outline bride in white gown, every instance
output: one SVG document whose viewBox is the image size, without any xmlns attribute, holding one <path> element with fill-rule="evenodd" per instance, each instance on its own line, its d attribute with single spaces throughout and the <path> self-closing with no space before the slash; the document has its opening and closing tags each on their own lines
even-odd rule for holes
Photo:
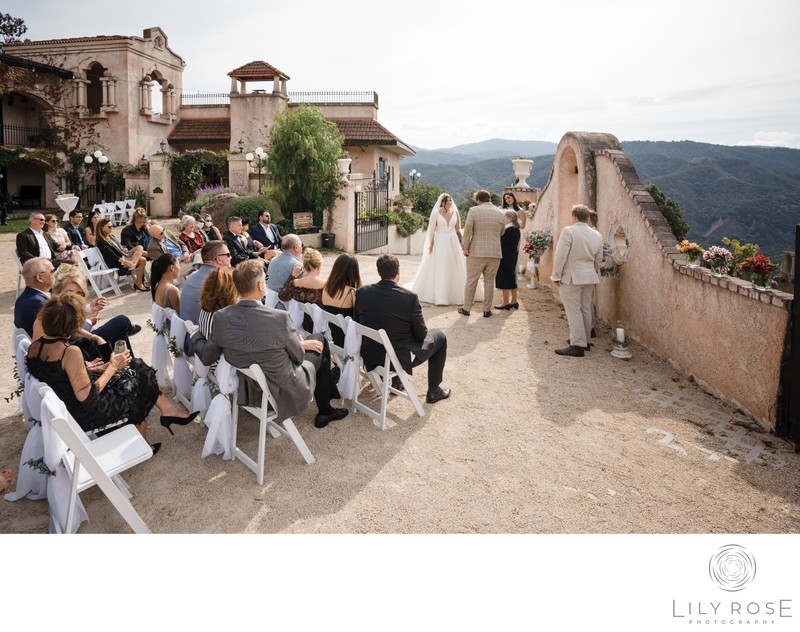
<svg viewBox="0 0 800 632">
<path fill-rule="evenodd" d="M 445 193 L 439 196 L 432 210 L 422 256 L 417 273 L 409 288 L 418 295 L 420 301 L 438 305 L 463 305 L 466 276 L 466 264 L 461 245 L 462 233 L 459 213 L 450 195 Z M 482 296 L 476 296 L 476 300 L 482 300 Z"/>
</svg>

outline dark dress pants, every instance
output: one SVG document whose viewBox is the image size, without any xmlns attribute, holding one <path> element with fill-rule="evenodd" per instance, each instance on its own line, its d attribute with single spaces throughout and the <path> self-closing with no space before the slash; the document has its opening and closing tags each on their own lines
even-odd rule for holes
<svg viewBox="0 0 800 632">
<path fill-rule="evenodd" d="M 411 366 L 417 366 L 427 361 L 428 363 L 428 391 L 430 392 L 440 385 L 446 361 L 447 349 L 447 340 L 444 332 L 438 329 L 428 330 L 428 332 L 425 339 L 418 350 L 413 351 L 415 357 Z"/>
<path fill-rule="evenodd" d="M 330 403 L 331 399 L 340 397 L 336 384 L 331 373 L 331 361 L 330 352 L 327 341 L 322 333 L 308 335 L 305 340 L 317 340 L 322 342 L 323 346 L 322 353 L 315 353 L 307 350 L 305 354 L 305 359 L 314 365 L 316 373 L 316 384 L 314 392 L 314 396 L 317 407 L 320 414 L 330 414 L 334 410 Z"/>
</svg>

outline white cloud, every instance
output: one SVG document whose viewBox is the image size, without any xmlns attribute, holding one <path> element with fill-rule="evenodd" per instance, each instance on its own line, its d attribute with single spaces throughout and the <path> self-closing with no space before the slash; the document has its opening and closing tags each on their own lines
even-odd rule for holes
<svg viewBox="0 0 800 632">
<path fill-rule="evenodd" d="M 800 148 L 800 135 L 790 132 L 771 131 L 773 132 L 760 131 L 755 133 L 752 139 L 739 141 L 733 144 L 739 146 L 748 146 L 757 145 L 775 147 L 779 147 Z"/>
</svg>

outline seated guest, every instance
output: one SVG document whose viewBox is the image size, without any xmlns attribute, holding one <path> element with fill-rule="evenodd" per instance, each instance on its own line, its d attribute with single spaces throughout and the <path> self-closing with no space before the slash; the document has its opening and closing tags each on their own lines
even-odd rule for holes
<svg viewBox="0 0 800 632">
<path fill-rule="evenodd" d="M 353 317 L 356 321 L 374 329 L 385 329 L 402 367 L 410 375 L 413 367 L 428 361 L 428 388 L 426 398 L 426 403 L 434 403 L 449 397 L 452 389 L 440 387 L 446 361 L 447 343 L 445 334 L 440 329 L 428 331 L 417 295 L 399 285 L 400 272 L 398 259 L 394 255 L 383 254 L 377 260 L 377 268 L 381 281 L 357 290 Z M 384 362 L 385 353 L 383 347 L 368 338 L 363 338 L 361 354 L 367 369 L 371 370 Z M 393 382 L 395 389 L 403 385 L 396 378 Z"/>
<path fill-rule="evenodd" d="M 127 349 L 132 350 L 128 337 L 141 332 L 141 325 L 133 325 L 128 317 L 124 315 L 119 315 L 111 318 L 105 324 L 97 326 L 101 312 L 108 303 L 104 297 L 97 297 L 86 306 L 87 318 L 81 331 L 76 334 L 77 343 L 84 351 L 84 355 L 88 358 L 95 358 L 99 355 L 107 359 L 114 344 L 120 340 L 126 343 Z M 66 293 L 74 293 L 85 301 L 88 294 L 85 276 L 76 266 L 62 266 L 55 272 L 54 281 L 49 291 L 52 298 Z M 43 335 L 40 319 L 36 318 L 33 325 L 33 340 Z"/>
<path fill-rule="evenodd" d="M 210 336 L 207 340 L 199 330 L 192 337 L 195 351 L 206 365 L 213 364 L 223 352 L 227 361 L 234 367 L 245 368 L 256 362 L 264 373 L 277 404 L 278 423 L 301 412 L 308 406 L 312 389 L 319 413 L 315 416 L 315 426 L 320 428 L 347 415 L 348 410 L 332 408 L 329 401 L 339 395 L 330 372 L 330 355 L 323 335 L 318 333 L 303 341 L 296 331 L 287 312 L 269 308 L 261 303 L 266 291 L 266 276 L 262 262 L 253 260 L 241 263 L 233 272 L 234 283 L 240 296 L 239 302 L 215 313 Z M 243 401 L 254 401 L 245 387 L 239 389 Z M 242 379 L 240 388 L 246 383 Z"/>
<path fill-rule="evenodd" d="M 120 276 L 136 272 L 135 289 L 143 292 L 149 289 L 144 284 L 144 279 L 146 260 L 143 256 L 143 249 L 139 244 L 130 250 L 121 245 L 117 239 L 112 233 L 112 227 L 109 218 L 103 218 L 97 223 L 96 232 L 96 243 L 106 264 L 110 268 L 116 268 L 119 272 Z"/>
<path fill-rule="evenodd" d="M 283 239 L 281 243 L 281 253 L 270 261 L 269 276 L 267 283 L 267 288 L 279 293 L 288 279 L 296 265 L 302 263 L 300 258 L 302 255 L 302 242 L 298 236 L 293 234 L 287 234 Z M 284 309 L 283 303 L 279 302 L 277 305 L 280 309 Z"/>
<path fill-rule="evenodd" d="M 31 338 L 33 334 L 33 328 L 36 317 L 43 304 L 50 298 L 50 291 L 54 282 L 54 265 L 49 259 L 38 257 L 27 260 L 23 265 L 22 273 L 26 288 L 16 299 L 14 309 L 14 324 L 16 328 L 24 329 Z"/>
<path fill-rule="evenodd" d="M 229 268 L 231 255 L 225 242 L 218 240 L 213 240 L 203 245 L 200 253 L 203 264 L 199 269 L 188 276 L 182 287 L 181 306 L 180 315 L 181 319 L 191 321 L 194 325 L 198 324 L 200 315 L 200 301 L 201 289 L 206 278 L 212 270 L 219 268 Z"/>
<path fill-rule="evenodd" d="M 151 238 L 149 231 L 149 222 L 145 210 L 141 208 L 136 208 L 131 217 L 129 224 L 122 229 L 120 237 L 120 242 L 123 247 L 131 250 L 137 246 L 141 246 L 146 253 Z"/>
<path fill-rule="evenodd" d="M 136 426 L 142 436 L 146 436 L 147 418 L 154 405 L 162 412 L 161 424 L 172 432 L 170 425 L 188 425 L 198 413 L 188 414 L 160 392 L 154 370 L 139 359 L 131 357 L 130 352 L 112 355 L 109 362 L 87 369 L 81 350 L 72 344 L 71 340 L 80 329 L 85 318 L 84 305 L 76 294 L 66 293 L 51 299 L 41 308 L 41 319 L 44 335 L 32 342 L 27 358 L 28 369 L 32 375 L 52 388 L 82 429 L 89 431 L 102 428 L 121 419 Z M 161 444 L 156 444 L 152 447 L 156 452 Z"/>
<path fill-rule="evenodd" d="M 302 264 L 297 264 L 279 293 L 279 300 L 285 303 L 293 299 L 299 302 L 316 304 L 322 306 L 322 296 L 325 279 L 320 277 L 322 258 L 321 254 L 315 249 L 309 247 L 304 250 Z M 313 322 L 307 313 L 304 317 L 303 328 L 310 333 L 313 329 Z"/>
<path fill-rule="evenodd" d="M 74 210 L 69 212 L 68 221 L 64 226 L 64 228 L 72 244 L 83 249 L 91 248 L 92 246 L 85 240 L 84 231 L 81 225 L 83 218 L 82 212 L 78 210 Z"/>
<path fill-rule="evenodd" d="M 39 211 L 34 211 L 29 218 L 29 228 L 16 235 L 16 250 L 21 263 L 24 263 L 30 259 L 40 257 L 51 260 L 54 266 L 57 267 L 63 262 L 57 258 L 58 251 L 67 250 L 64 246 L 59 247 L 54 242 L 51 236 L 45 229 L 45 215 Z"/>
<path fill-rule="evenodd" d="M 163 254 L 172 254 L 179 261 L 181 268 L 180 281 L 184 280 L 195 269 L 192 263 L 193 255 L 188 252 L 188 248 L 172 232 L 165 229 L 160 224 L 152 224 L 149 229 L 151 238 L 147 250 L 148 257 L 153 261 L 157 259 Z"/>
<path fill-rule="evenodd" d="M 204 214 L 203 216 L 206 232 L 209 236 L 210 240 L 222 240 L 222 235 L 219 229 L 214 225 L 213 220 L 210 214 Z"/>
<path fill-rule="evenodd" d="M 249 234 L 255 241 L 259 242 L 270 250 L 279 251 L 281 246 L 281 236 L 277 226 L 271 223 L 271 215 L 270 211 L 265 209 L 261 211 L 258 217 L 258 222 L 248 230 Z"/>
<path fill-rule="evenodd" d="M 204 243 L 211 240 L 210 233 L 206 231 L 205 222 L 201 214 L 198 213 L 194 215 L 196 226 L 195 230 L 203 237 Z"/>
<path fill-rule="evenodd" d="M 176 287 L 175 283 L 181 272 L 180 264 L 173 254 L 163 254 L 151 264 L 151 276 L 150 280 L 152 297 L 152 301 L 163 308 L 171 308 L 180 315 L 181 290 Z"/>
<path fill-rule="evenodd" d="M 324 310 L 334 314 L 339 314 L 345 317 L 353 317 L 356 290 L 362 286 L 358 261 L 356 257 L 347 253 L 343 253 L 335 260 L 327 281 L 324 286 L 322 296 L 322 306 Z M 343 348 L 345 334 L 338 326 L 331 325 L 332 340 L 338 346 Z"/>
<path fill-rule="evenodd" d="M 73 245 L 68 235 L 64 229 L 58 226 L 58 221 L 56 215 L 49 213 L 45 215 L 45 232 L 51 237 L 56 249 L 55 255 L 57 260 L 63 261 L 74 264 L 77 263 L 77 253 L 81 248 Z"/>
<path fill-rule="evenodd" d="M 196 221 L 192 215 L 184 215 L 181 220 L 181 233 L 177 236 L 181 242 L 187 249 L 190 255 L 201 249 L 205 241 L 202 235 L 196 228 Z"/>
<path fill-rule="evenodd" d="M 91 248 L 97 246 L 96 239 L 96 227 L 98 222 L 102 219 L 102 215 L 99 210 L 92 210 L 87 217 L 87 223 L 84 232 L 85 240 Z"/>
<path fill-rule="evenodd" d="M 243 234 L 244 230 L 243 227 L 242 218 L 237 216 L 231 216 L 228 220 L 228 230 L 223 237 L 231 253 L 231 265 L 235 267 L 242 262 L 253 259 L 258 259 L 267 250 L 263 246 L 255 250 L 248 246 L 247 238 Z"/>
<path fill-rule="evenodd" d="M 239 298 L 233 279 L 233 268 L 217 268 L 210 272 L 203 283 L 200 298 L 200 305 L 199 328 L 204 337 L 209 338 L 212 330 L 214 314 L 225 307 L 235 304 Z"/>
</svg>

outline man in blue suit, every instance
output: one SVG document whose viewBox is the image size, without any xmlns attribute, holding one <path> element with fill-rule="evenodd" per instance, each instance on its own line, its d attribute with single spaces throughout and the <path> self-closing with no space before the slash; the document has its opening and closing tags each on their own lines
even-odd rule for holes
<svg viewBox="0 0 800 632">
<path fill-rule="evenodd" d="M 255 241 L 259 242 L 270 250 L 280 251 L 282 237 L 277 227 L 271 223 L 271 215 L 269 210 L 264 210 L 259 214 L 257 223 L 249 228 L 248 232 Z"/>
<path fill-rule="evenodd" d="M 80 210 L 74 210 L 69 213 L 69 219 L 67 223 L 65 223 L 64 228 L 73 246 L 77 246 L 81 249 L 87 249 L 92 247 L 86 241 L 81 224 L 84 216 Z"/>
</svg>

